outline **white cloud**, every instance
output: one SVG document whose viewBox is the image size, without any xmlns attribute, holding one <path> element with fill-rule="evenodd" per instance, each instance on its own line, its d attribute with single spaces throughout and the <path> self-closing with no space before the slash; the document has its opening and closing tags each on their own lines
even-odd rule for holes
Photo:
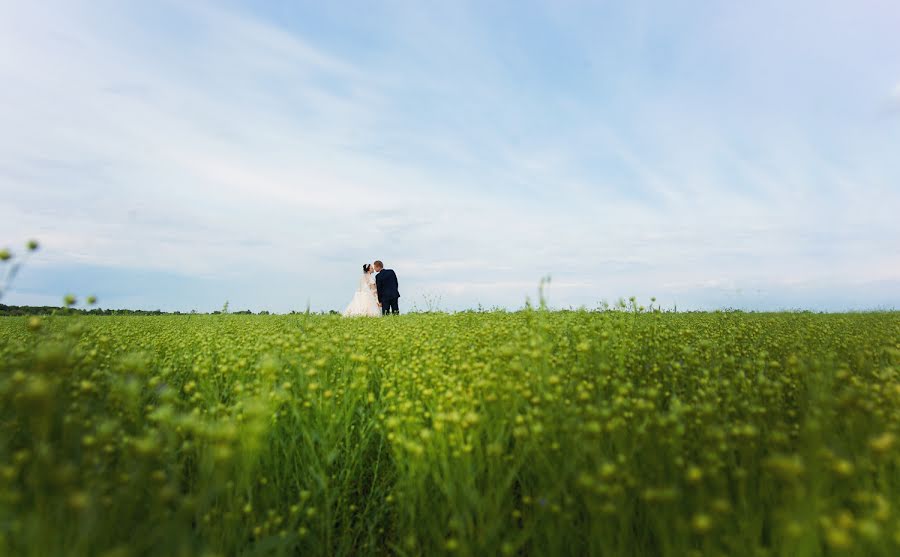
<svg viewBox="0 0 900 557">
<path fill-rule="evenodd" d="M 898 83 L 894 88 L 891 94 L 891 99 L 896 103 L 900 103 L 900 82 L 898 82 Z"/>
<path fill-rule="evenodd" d="M 552 294 L 561 305 L 643 293 L 662 295 L 704 288 L 811 281 L 826 274 L 835 282 L 900 279 L 891 242 L 898 170 L 865 141 L 840 150 L 839 161 L 825 153 L 811 131 L 785 121 L 776 126 L 764 113 L 743 115 L 734 122 L 674 90 L 660 97 L 635 90 L 637 108 L 623 121 L 597 103 L 571 99 L 545 104 L 546 90 L 533 99 L 504 77 L 504 60 L 468 14 L 455 12 L 439 22 L 423 12 L 390 19 L 407 57 L 395 63 L 338 54 L 274 24 L 212 4 L 169 5 L 166 19 L 192 29 L 190 40 L 151 26 L 123 6 L 99 8 L 89 3 L 16 3 L 0 9 L 0 82 L 0 120 L 0 238 L 39 237 L 46 247 L 35 266 L 77 263 L 223 277 L 244 285 L 255 277 L 313 277 L 314 284 L 296 285 L 319 307 L 337 307 L 354 282 L 358 263 L 380 257 L 397 269 L 412 298 L 425 292 L 443 292 L 455 304 L 518 304 L 535 291 L 540 276 L 553 274 Z"/>
</svg>

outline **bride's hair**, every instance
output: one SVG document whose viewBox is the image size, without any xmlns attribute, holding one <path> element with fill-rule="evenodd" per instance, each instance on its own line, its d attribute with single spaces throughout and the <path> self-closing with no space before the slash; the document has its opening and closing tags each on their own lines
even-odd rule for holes
<svg viewBox="0 0 900 557">
<path fill-rule="evenodd" d="M 371 266 L 371 264 L 367 263 L 365 264 L 363 264 L 363 269 L 364 273 L 367 273 L 369 270 Z"/>
</svg>

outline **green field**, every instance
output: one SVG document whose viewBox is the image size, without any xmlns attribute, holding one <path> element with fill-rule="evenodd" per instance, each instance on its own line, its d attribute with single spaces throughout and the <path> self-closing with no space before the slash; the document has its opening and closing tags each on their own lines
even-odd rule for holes
<svg viewBox="0 0 900 557">
<path fill-rule="evenodd" d="M 514 313 L 421 314 L 389 319 L 344 319 L 328 316 L 0 317 L 0 554 L 21 556 L 84 555 L 492 555 L 727 556 L 900 555 L 900 314 L 550 312 L 531 310 Z"/>
</svg>

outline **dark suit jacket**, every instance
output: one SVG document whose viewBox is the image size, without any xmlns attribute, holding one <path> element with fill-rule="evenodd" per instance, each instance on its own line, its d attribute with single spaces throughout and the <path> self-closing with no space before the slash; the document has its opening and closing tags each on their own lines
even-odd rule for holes
<svg viewBox="0 0 900 557">
<path fill-rule="evenodd" d="M 400 297 L 398 286 L 398 281 L 395 272 L 390 269 L 384 269 L 376 275 L 376 287 L 379 302 L 383 304 Z"/>
</svg>

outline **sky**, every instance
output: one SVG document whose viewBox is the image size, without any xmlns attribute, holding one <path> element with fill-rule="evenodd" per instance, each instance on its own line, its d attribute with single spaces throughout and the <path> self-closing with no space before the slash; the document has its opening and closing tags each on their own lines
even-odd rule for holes
<svg viewBox="0 0 900 557">
<path fill-rule="evenodd" d="M 341 310 L 351 299 L 363 263 L 381 259 L 399 275 L 401 309 L 517 308 L 537 298 L 541 277 L 552 277 L 545 294 L 551 307 L 591 307 L 631 296 L 666 308 L 836 311 L 900 307 L 900 27 L 900 5 L 892 0 L 714 2 L 500 1 L 402 2 L 42 0 L 0 0 L 0 244 L 18 253 L 31 237 L 42 243 L 0 303 L 59 306 L 64 294 L 97 295 L 100 307 L 212 311 L 228 301 L 231 310 Z"/>
</svg>

